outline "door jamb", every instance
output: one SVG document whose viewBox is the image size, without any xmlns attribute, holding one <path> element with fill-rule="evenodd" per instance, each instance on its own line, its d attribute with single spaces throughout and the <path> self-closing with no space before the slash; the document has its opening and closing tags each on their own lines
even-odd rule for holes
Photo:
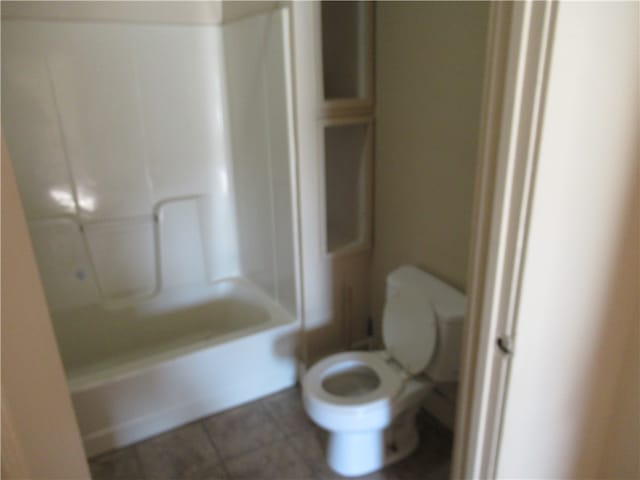
<svg viewBox="0 0 640 480">
<path fill-rule="evenodd" d="M 479 154 L 470 251 L 469 292 L 463 344 L 461 379 L 457 410 L 451 478 L 494 478 L 496 473 L 504 408 L 507 399 L 510 361 L 513 355 L 523 264 L 526 250 L 532 187 L 534 183 L 551 47 L 557 6 L 554 2 L 499 2 L 491 3 L 479 147 Z M 510 343 L 509 347 L 502 349 L 496 344 L 499 338 Z"/>
</svg>

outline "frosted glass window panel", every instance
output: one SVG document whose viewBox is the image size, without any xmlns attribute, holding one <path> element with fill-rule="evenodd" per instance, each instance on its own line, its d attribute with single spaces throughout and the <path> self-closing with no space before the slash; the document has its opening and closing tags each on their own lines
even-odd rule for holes
<svg viewBox="0 0 640 480">
<path fill-rule="evenodd" d="M 367 7 L 364 1 L 322 1 L 321 6 L 322 40 L 322 55 L 324 90 L 325 100 L 350 99 L 362 99 L 367 96 L 366 87 L 368 71 L 368 28 Z"/>
<path fill-rule="evenodd" d="M 326 232 L 327 250 L 331 253 L 345 247 L 364 244 L 368 213 L 368 158 L 370 154 L 368 138 L 369 124 L 342 125 L 326 126 L 324 131 Z"/>
</svg>

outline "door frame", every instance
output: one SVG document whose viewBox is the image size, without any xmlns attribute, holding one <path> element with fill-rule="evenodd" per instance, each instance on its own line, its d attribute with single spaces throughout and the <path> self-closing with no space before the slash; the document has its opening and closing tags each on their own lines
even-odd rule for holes
<svg viewBox="0 0 640 480">
<path fill-rule="evenodd" d="M 521 265 L 526 248 L 531 190 L 534 181 L 538 139 L 543 113 L 548 55 L 551 46 L 556 7 L 554 3 L 528 1 L 515 3 L 499 2 L 491 4 L 481 128 L 473 219 L 473 235 L 470 248 L 469 297 L 463 347 L 462 372 L 458 402 L 452 470 L 452 478 L 490 478 L 494 476 L 511 354 L 502 352 L 495 343 L 499 336 L 509 339 L 514 335 L 520 285 Z M 4 450 L 3 461 L 13 461 L 27 469 L 39 462 L 24 450 L 21 455 Z M 16 423 L 21 420 L 3 408 L 3 421 Z M 57 381 L 66 390 L 64 376 Z M 52 335 L 49 342 L 56 348 Z M 31 262 L 36 262 L 30 250 Z"/>
<path fill-rule="evenodd" d="M 523 2 L 497 2 L 490 5 L 490 13 L 477 171 L 468 279 L 469 289 L 463 345 L 460 391 L 458 397 L 452 466 L 452 478 L 494 478 L 511 362 L 521 284 L 522 264 L 526 251 L 532 189 L 535 180 L 536 164 L 546 90 L 549 55 L 552 45 L 557 5 L 551 1 L 537 2 L 528 0 Z"/>
<path fill-rule="evenodd" d="M 2 443 L 2 477 L 7 479 L 34 478 L 90 478 L 90 472 L 75 415 L 41 282 L 13 169 L 3 136 L 2 137 L 1 161 L 2 193 L 2 231 L 1 235 L 2 257 L 1 293 L 2 297 L 1 345 L 2 379 L 1 383 Z"/>
</svg>

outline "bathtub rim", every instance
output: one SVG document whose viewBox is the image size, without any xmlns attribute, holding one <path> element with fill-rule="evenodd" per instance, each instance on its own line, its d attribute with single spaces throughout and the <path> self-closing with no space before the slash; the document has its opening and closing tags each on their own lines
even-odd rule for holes
<svg viewBox="0 0 640 480">
<path fill-rule="evenodd" d="M 104 384 L 118 381 L 150 370 L 179 358 L 191 356 L 220 344 L 259 334 L 267 330 L 285 326 L 293 327 L 301 322 L 282 306 L 277 303 L 250 280 L 240 276 L 221 279 L 208 283 L 209 287 L 222 283 L 231 283 L 248 290 L 254 295 L 259 305 L 264 308 L 268 315 L 268 319 L 266 322 L 234 330 L 220 335 L 214 336 L 183 346 L 164 351 L 154 352 L 142 358 L 131 359 L 115 365 L 102 367 L 98 366 L 87 371 L 79 371 L 75 373 L 65 371 L 67 384 L 71 393 L 86 391 Z M 301 334 L 300 327 L 297 334 Z"/>
</svg>

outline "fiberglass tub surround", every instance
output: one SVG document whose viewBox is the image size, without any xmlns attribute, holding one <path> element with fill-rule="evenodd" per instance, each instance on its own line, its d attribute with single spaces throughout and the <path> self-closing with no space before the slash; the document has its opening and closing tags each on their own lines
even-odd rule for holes
<svg viewBox="0 0 640 480">
<path fill-rule="evenodd" d="M 3 127 L 29 223 L 32 240 L 79 421 L 89 453 L 121 445 L 295 383 L 294 355 L 297 306 L 292 210 L 290 130 L 286 11 L 278 11 L 223 25 L 177 25 L 145 23 L 4 19 L 2 26 L 2 107 Z M 242 358 L 249 347 L 253 350 L 251 362 Z"/>
</svg>

